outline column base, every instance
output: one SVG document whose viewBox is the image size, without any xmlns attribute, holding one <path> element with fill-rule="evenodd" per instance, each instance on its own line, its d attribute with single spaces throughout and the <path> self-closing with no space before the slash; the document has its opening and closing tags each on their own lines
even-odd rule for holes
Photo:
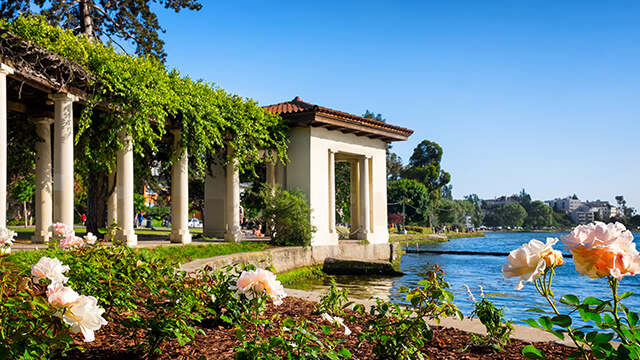
<svg viewBox="0 0 640 360">
<path fill-rule="evenodd" d="M 360 240 L 367 240 L 367 241 L 373 238 L 373 234 L 372 234 L 365 230 L 361 229 L 360 229 L 357 234 L 357 239 Z"/>
<path fill-rule="evenodd" d="M 339 243 L 339 234 L 337 233 L 330 233 L 329 232 L 328 237 L 329 244 L 334 245 L 340 244 Z"/>
<path fill-rule="evenodd" d="M 190 244 L 192 241 L 192 237 L 188 230 L 180 230 L 176 229 L 171 231 L 171 233 L 169 237 L 171 243 L 175 243 Z"/>
<path fill-rule="evenodd" d="M 237 243 L 242 241 L 244 237 L 242 232 L 240 231 L 236 231 L 238 232 L 226 232 L 224 235 L 224 240 L 227 242 L 233 242 Z"/>
<path fill-rule="evenodd" d="M 203 232 L 203 237 L 208 238 L 210 238 L 223 239 L 225 234 L 225 230 L 221 229 L 215 230 L 217 229 L 204 229 Z"/>
<path fill-rule="evenodd" d="M 31 238 L 31 243 L 34 244 L 43 244 L 49 241 L 50 238 L 49 231 L 45 230 L 36 230 L 34 234 Z"/>
<path fill-rule="evenodd" d="M 133 229 L 129 230 L 123 230 L 117 230 L 115 236 L 114 241 L 122 241 L 126 246 L 131 247 L 137 246 L 137 235 L 136 235 L 134 230 Z"/>
</svg>

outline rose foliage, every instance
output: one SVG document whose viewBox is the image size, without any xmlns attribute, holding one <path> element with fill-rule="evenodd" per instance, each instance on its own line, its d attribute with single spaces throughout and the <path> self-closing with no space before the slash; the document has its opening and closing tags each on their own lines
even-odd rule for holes
<svg viewBox="0 0 640 360">
<path fill-rule="evenodd" d="M 618 293 L 619 282 L 626 276 L 640 273 L 640 254 L 636 249 L 632 234 L 620 223 L 595 222 L 590 224 L 577 226 L 569 235 L 561 237 L 565 250 L 571 252 L 577 272 L 592 279 L 606 279 L 611 292 L 611 298 L 603 299 L 588 297 L 581 301 L 576 295 L 566 294 L 557 301 L 551 288 L 556 267 L 564 264 L 560 252 L 551 248 L 559 241 L 548 237 L 546 245 L 538 240 L 533 240 L 510 253 L 507 264 L 501 268 L 505 277 L 521 277 L 515 289 L 522 289 L 524 281 L 534 282 L 537 290 L 547 301 L 552 310 L 530 309 L 545 314 L 537 319 L 525 320 L 529 325 L 550 332 L 562 340 L 567 334 L 579 349 L 571 355 L 570 359 L 580 358 L 589 359 L 586 349 L 590 348 L 595 359 L 640 359 L 640 313 L 632 311 L 623 304 L 622 300 L 632 296 L 633 292 Z M 545 355 L 530 345 L 523 349 L 523 354 L 528 358 L 543 359 Z M 576 311 L 585 322 L 595 324 L 575 328 L 570 314 Z M 570 310 L 568 314 L 561 313 L 558 302 Z M 613 346 L 610 341 L 615 339 L 620 342 L 620 346 Z"/>
</svg>

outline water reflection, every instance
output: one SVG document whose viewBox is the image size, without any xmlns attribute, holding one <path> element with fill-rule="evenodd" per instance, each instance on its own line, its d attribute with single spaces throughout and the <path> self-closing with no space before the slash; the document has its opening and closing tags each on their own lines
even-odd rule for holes
<svg viewBox="0 0 640 360">
<path fill-rule="evenodd" d="M 399 277 L 362 276 L 346 275 L 335 276 L 336 282 L 341 289 L 349 289 L 349 299 L 368 299 L 373 296 L 378 297 L 385 301 L 390 301 L 393 287 L 397 289 L 401 281 Z M 294 289 L 325 292 L 330 288 L 330 282 L 328 278 L 315 279 L 307 280 L 303 283 L 295 283 L 286 286 Z"/>
</svg>

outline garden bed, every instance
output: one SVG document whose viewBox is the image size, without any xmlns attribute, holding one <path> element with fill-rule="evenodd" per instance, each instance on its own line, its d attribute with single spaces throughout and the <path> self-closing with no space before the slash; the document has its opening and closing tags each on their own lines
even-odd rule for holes
<svg viewBox="0 0 640 360">
<path fill-rule="evenodd" d="M 162 353 L 156 358 L 167 359 L 201 360 L 208 359 L 233 359 L 236 347 L 242 345 L 236 338 L 236 331 L 234 327 L 218 323 L 204 322 L 198 326 L 205 334 L 197 334 L 194 340 L 182 346 L 175 340 L 164 342 L 161 346 Z M 446 359 L 525 359 L 520 352 L 523 347 L 532 343 L 516 340 L 505 346 L 504 352 L 493 352 L 483 347 L 471 347 L 465 351 L 461 351 L 469 341 L 469 333 L 449 328 L 434 327 L 434 341 L 426 343 L 422 351 L 429 359 L 437 360 Z M 137 354 L 122 350 L 132 345 L 130 340 L 125 340 L 118 332 L 118 318 L 114 319 L 95 333 L 96 342 L 82 343 L 82 335 L 75 335 L 76 343 L 84 347 L 87 351 L 74 350 L 56 359 L 77 359 L 114 360 L 140 358 Z M 267 305 L 267 309 L 262 318 L 269 319 L 275 314 L 280 314 L 280 320 L 287 317 L 304 318 L 315 324 L 324 323 L 319 315 L 314 313 L 315 302 L 288 297 L 281 306 Z M 340 332 L 335 333 L 341 338 L 349 339 L 342 345 L 350 351 L 354 359 L 375 359 L 372 349 L 372 344 L 365 342 L 358 347 L 357 335 L 362 328 L 367 315 L 358 317 L 358 321 L 345 323 L 353 332 L 349 337 Z M 544 352 L 548 359 L 565 359 L 576 349 L 554 343 L 535 343 L 536 347 Z M 274 323 L 274 328 L 260 333 L 262 339 L 278 335 L 279 324 Z"/>
</svg>

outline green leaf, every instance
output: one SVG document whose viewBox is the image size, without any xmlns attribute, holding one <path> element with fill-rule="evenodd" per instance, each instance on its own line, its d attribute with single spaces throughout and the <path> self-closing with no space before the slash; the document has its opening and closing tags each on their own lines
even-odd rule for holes
<svg viewBox="0 0 640 360">
<path fill-rule="evenodd" d="M 545 313 L 546 315 L 547 311 L 539 308 L 531 308 L 526 310 L 527 312 L 544 313 Z"/>
<path fill-rule="evenodd" d="M 536 328 L 540 329 L 541 328 L 537 321 L 534 319 L 524 319 L 526 320 L 522 320 L 530 326 Z"/>
<path fill-rule="evenodd" d="M 634 293 L 630 291 L 631 292 L 626 292 L 620 295 L 620 300 L 625 299 L 633 295 Z"/>
<path fill-rule="evenodd" d="M 546 316 L 543 316 L 539 318 L 538 321 L 542 327 L 542 328 L 546 330 L 550 330 L 552 328 L 553 324 L 550 318 Z"/>
<path fill-rule="evenodd" d="M 583 304 L 588 305 L 600 305 L 605 302 L 594 297 L 588 297 L 583 300 Z"/>
<path fill-rule="evenodd" d="M 640 319 L 640 318 L 637 313 L 630 312 L 628 315 L 628 319 L 630 327 L 635 327 L 637 326 Z"/>
<path fill-rule="evenodd" d="M 559 300 L 560 303 L 568 305 L 577 306 L 580 304 L 579 299 L 578 297 L 574 295 L 568 294 L 568 295 L 561 296 L 563 297 Z"/>
<path fill-rule="evenodd" d="M 602 320 L 599 314 L 588 311 L 586 311 L 582 308 L 578 310 L 581 317 L 584 321 L 592 321 L 596 323 L 597 324 L 601 324 Z"/>
<path fill-rule="evenodd" d="M 546 359 L 546 357 L 541 351 L 537 349 L 532 345 L 527 345 L 522 349 L 522 353 L 526 358 L 531 359 Z"/>
<path fill-rule="evenodd" d="M 572 323 L 572 318 L 567 315 L 559 315 L 552 318 L 551 319 L 552 323 L 561 327 L 566 328 L 570 327 Z"/>
<path fill-rule="evenodd" d="M 345 358 L 351 358 L 352 356 L 352 355 L 349 350 L 343 347 L 338 352 L 339 355 Z"/>
</svg>

